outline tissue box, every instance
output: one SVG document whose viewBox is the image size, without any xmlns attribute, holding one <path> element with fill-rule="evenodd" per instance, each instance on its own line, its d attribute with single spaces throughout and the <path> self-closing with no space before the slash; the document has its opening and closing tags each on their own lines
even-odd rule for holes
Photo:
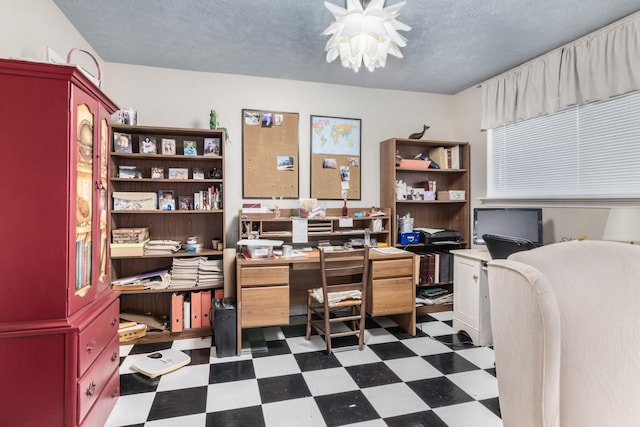
<svg viewBox="0 0 640 427">
<path fill-rule="evenodd" d="M 420 233 L 418 232 L 408 232 L 404 233 L 400 233 L 399 237 L 398 238 L 398 243 L 401 244 L 415 244 L 420 243 Z"/>
<path fill-rule="evenodd" d="M 438 191 L 437 194 L 437 199 L 440 200 L 461 200 L 461 201 L 465 200 L 465 191 L 463 190 L 451 190 L 447 191 Z"/>
</svg>

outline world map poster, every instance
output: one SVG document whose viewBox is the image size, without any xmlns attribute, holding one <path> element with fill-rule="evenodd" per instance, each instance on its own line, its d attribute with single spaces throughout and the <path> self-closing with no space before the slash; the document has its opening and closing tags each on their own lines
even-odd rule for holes
<svg viewBox="0 0 640 427">
<path fill-rule="evenodd" d="M 360 181 L 361 177 L 360 168 L 361 146 L 361 120 L 346 118 L 319 116 L 311 116 L 311 197 L 319 199 L 341 199 L 360 200 Z"/>
<path fill-rule="evenodd" d="M 361 127 L 359 119 L 340 118 L 319 116 L 312 116 L 311 131 L 312 154 L 319 154 L 348 155 L 355 156 L 360 156 Z"/>
</svg>

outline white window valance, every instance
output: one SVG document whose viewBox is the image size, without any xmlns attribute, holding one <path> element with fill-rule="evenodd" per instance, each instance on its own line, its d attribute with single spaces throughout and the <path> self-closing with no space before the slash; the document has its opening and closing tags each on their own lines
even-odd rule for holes
<svg viewBox="0 0 640 427">
<path fill-rule="evenodd" d="M 490 129 L 546 114 L 552 114 L 571 105 L 580 105 L 594 101 L 606 99 L 636 90 L 640 90 L 640 12 L 637 12 L 610 25 L 493 78 L 482 84 L 482 129 Z"/>
</svg>

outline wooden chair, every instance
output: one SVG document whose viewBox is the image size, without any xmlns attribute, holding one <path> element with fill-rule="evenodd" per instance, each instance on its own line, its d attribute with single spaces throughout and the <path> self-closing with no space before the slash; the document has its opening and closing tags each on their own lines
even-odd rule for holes
<svg viewBox="0 0 640 427">
<path fill-rule="evenodd" d="M 367 247 L 363 249 L 337 250 L 320 249 L 320 261 L 322 288 L 308 290 L 307 306 L 306 340 L 310 339 L 312 325 L 325 338 L 327 354 L 331 354 L 331 339 L 336 337 L 349 336 L 353 335 L 358 336 L 359 349 L 363 350 L 366 312 L 367 284 L 369 272 L 369 251 Z M 349 322 L 350 330 L 332 331 L 332 327 L 341 322 Z M 316 318 L 312 318 L 315 313 Z"/>
</svg>

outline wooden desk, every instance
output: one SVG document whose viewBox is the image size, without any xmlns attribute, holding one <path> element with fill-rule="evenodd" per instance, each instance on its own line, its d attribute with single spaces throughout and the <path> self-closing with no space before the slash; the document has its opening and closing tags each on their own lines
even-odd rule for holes
<svg viewBox="0 0 640 427">
<path fill-rule="evenodd" d="M 273 326 L 289 324 L 290 305 L 306 305 L 307 289 L 321 287 L 319 253 L 315 251 L 308 253 L 305 257 L 258 259 L 246 259 L 241 255 L 237 255 L 236 261 L 237 335 L 237 354 L 240 355 L 242 350 L 242 328 L 249 328 Z M 370 249 L 370 279 L 368 285 L 368 300 L 366 304 L 367 313 L 371 316 L 388 316 L 414 337 L 416 331 L 415 308 L 415 288 L 417 281 L 415 270 L 415 254 L 405 251 L 389 254 L 384 254 L 374 249 Z"/>
</svg>

